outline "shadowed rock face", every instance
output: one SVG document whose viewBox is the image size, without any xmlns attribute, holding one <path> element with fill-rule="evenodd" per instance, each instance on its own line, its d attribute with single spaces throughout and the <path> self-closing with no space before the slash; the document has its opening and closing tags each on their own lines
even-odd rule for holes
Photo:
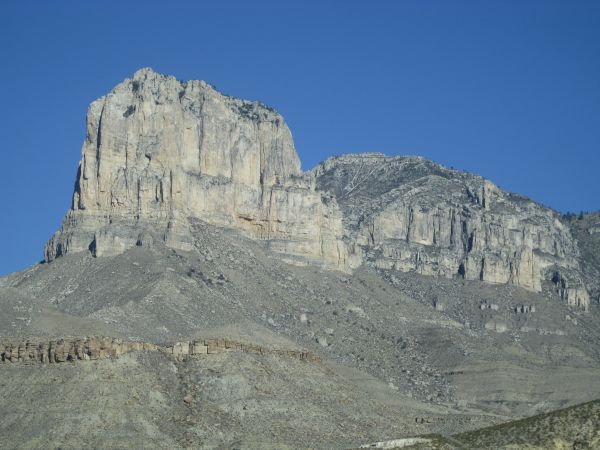
<svg viewBox="0 0 600 450">
<path fill-rule="evenodd" d="M 576 217 L 572 214 L 566 214 L 565 219 L 578 243 L 581 252 L 582 266 L 587 288 L 591 296 L 596 302 L 600 302 L 600 211 L 592 213 L 581 214 Z"/>
<path fill-rule="evenodd" d="M 587 310 L 590 298 L 582 281 L 578 249 L 570 231 L 554 212 L 527 199 L 505 192 L 481 177 L 449 169 L 417 157 L 389 157 L 379 154 L 348 155 L 329 159 L 310 172 L 303 175 L 290 132 L 281 115 L 264 105 L 223 95 L 203 81 L 182 82 L 144 68 L 89 106 L 86 135 L 72 205 L 61 228 L 45 247 L 46 261 L 69 252 L 90 251 L 96 256 L 118 255 L 134 245 L 159 240 L 176 249 L 191 250 L 195 243 L 192 223 L 198 219 L 213 225 L 238 229 L 250 237 L 259 239 L 288 262 L 319 265 L 348 272 L 363 263 L 382 269 L 515 285 L 539 292 L 547 279 L 566 303 Z"/>
</svg>

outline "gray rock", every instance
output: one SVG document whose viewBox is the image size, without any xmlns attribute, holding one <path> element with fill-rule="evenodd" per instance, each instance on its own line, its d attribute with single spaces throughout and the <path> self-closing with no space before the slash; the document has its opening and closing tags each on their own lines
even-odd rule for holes
<svg viewBox="0 0 600 450">
<path fill-rule="evenodd" d="M 326 337 L 322 336 L 317 336 L 316 339 L 317 343 L 323 347 L 328 347 L 328 342 Z"/>
<path fill-rule="evenodd" d="M 197 244 L 192 233 L 192 220 L 240 230 L 249 237 L 265 241 L 269 249 L 280 254 L 284 261 L 301 265 L 313 264 L 349 272 L 363 263 L 378 268 L 446 277 L 516 285 L 539 292 L 545 280 L 552 280 L 560 297 L 571 306 L 589 309 L 589 297 L 580 268 L 578 247 L 569 230 L 556 213 L 525 198 L 505 192 L 481 177 L 446 168 L 420 157 L 387 157 L 376 152 L 330 158 L 303 175 L 290 132 L 281 115 L 263 104 L 225 96 L 203 81 L 182 82 L 144 68 L 90 105 L 87 117 L 87 133 L 71 208 L 61 228 L 47 244 L 45 252 L 47 262 L 70 252 L 91 251 L 94 256 L 118 255 L 135 245 L 157 239 L 173 248 L 189 251 Z"/>
<path fill-rule="evenodd" d="M 317 188 L 332 193 L 343 211 L 344 239 L 353 254 L 358 254 L 366 264 L 379 268 L 437 276 L 515 285 L 539 292 L 545 280 L 564 285 L 560 295 L 568 304 L 585 309 L 589 308 L 589 295 L 584 285 L 579 260 L 579 249 L 569 230 L 557 213 L 526 198 L 503 191 L 488 180 L 475 175 L 447 168 L 420 157 L 390 157 L 377 153 L 334 156 L 312 170 Z"/>
</svg>

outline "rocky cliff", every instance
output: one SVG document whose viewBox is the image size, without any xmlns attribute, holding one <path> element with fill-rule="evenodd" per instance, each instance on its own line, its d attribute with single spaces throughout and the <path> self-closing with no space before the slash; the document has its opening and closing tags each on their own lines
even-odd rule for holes
<svg viewBox="0 0 600 450">
<path fill-rule="evenodd" d="M 311 186 L 310 179 L 303 177 L 290 132 L 281 116 L 266 105 L 225 96 L 203 81 L 182 82 L 143 68 L 105 96 L 90 104 L 87 116 L 87 130 L 71 208 L 64 221 L 62 229 L 47 244 L 45 252 L 48 262 L 65 253 L 90 249 L 97 256 L 117 254 L 145 240 L 161 239 L 171 246 L 186 250 L 193 247 L 193 237 L 189 229 L 188 218 L 196 218 L 221 226 L 235 227 L 253 237 L 266 240 L 271 249 L 299 262 L 316 262 L 328 267 L 344 270 L 348 268 L 345 246 L 338 238 L 342 233 L 339 211 L 333 199 L 326 199 Z"/>
<path fill-rule="evenodd" d="M 578 247 L 569 229 L 554 212 L 520 196 L 507 193 L 481 177 L 443 167 L 419 157 L 389 157 L 379 154 L 348 155 L 329 159 L 308 173 L 302 173 L 289 129 L 280 114 L 262 104 L 225 96 L 203 81 L 182 82 L 144 68 L 89 106 L 86 135 L 72 205 L 62 226 L 45 248 L 47 262 L 68 252 L 89 251 L 98 256 L 119 254 L 131 247 L 158 239 L 173 247 L 190 251 L 196 244 L 192 223 L 198 219 L 211 224 L 238 229 L 249 236 L 263 241 L 286 261 L 301 264 L 318 264 L 327 268 L 349 271 L 363 263 L 382 269 L 515 285 L 539 292 L 546 284 L 571 305 L 587 309 L 590 297 L 582 281 Z"/>
<path fill-rule="evenodd" d="M 516 285 L 535 291 L 541 291 L 545 280 L 568 304 L 586 309 L 589 305 L 589 296 L 581 277 L 577 243 L 557 213 L 526 198 L 502 191 L 490 181 L 475 175 L 447 168 L 420 157 L 390 157 L 376 153 L 332 157 L 313 169 L 317 189 L 329 192 L 334 195 L 343 212 L 344 238 L 353 253 L 358 253 L 366 263 L 378 268 L 417 272 L 421 274 Z"/>
</svg>

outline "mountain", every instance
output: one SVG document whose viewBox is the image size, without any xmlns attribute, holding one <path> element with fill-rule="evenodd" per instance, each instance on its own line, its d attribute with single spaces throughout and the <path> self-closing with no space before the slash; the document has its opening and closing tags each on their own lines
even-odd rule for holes
<svg viewBox="0 0 600 450">
<path fill-rule="evenodd" d="M 582 281 L 578 248 L 567 227 L 556 213 L 521 197 L 505 193 L 485 179 L 445 168 L 422 158 L 392 158 L 376 154 L 349 155 L 330 159 L 303 175 L 290 133 L 282 117 L 268 106 L 224 96 L 202 81 L 181 82 L 143 68 L 108 94 L 91 104 L 87 116 L 87 132 L 72 205 L 62 228 L 45 247 L 48 262 L 65 253 L 90 250 L 98 256 L 117 254 L 135 245 L 147 233 L 153 240 L 157 237 L 171 247 L 189 251 L 194 245 L 189 219 L 199 219 L 214 225 L 237 229 L 252 237 L 267 241 L 270 249 L 282 253 L 286 261 L 312 262 L 347 272 L 366 262 L 376 267 L 496 283 L 509 283 L 539 292 L 544 281 L 553 279 L 565 301 L 585 309 L 589 306 L 589 295 Z"/>
<path fill-rule="evenodd" d="M 46 243 L 44 263 L 0 279 L 0 374 L 0 434 L 9 448 L 149 447 L 154 448 L 350 448 L 371 442 L 435 433 L 446 436 L 600 398 L 600 334 L 596 216 L 565 217 L 526 198 L 503 191 L 488 180 L 417 157 L 390 157 L 375 153 L 335 156 L 303 174 L 290 132 L 281 116 L 266 105 L 225 96 L 203 81 L 182 82 L 144 68 L 89 106 L 85 139 L 71 207 L 60 230 Z"/>
</svg>

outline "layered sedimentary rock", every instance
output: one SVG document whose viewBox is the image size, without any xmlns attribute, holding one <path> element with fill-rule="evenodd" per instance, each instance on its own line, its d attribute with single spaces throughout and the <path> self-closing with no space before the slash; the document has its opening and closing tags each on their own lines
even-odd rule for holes
<svg viewBox="0 0 600 450">
<path fill-rule="evenodd" d="M 46 245 L 46 261 L 69 252 L 90 251 L 96 256 L 119 254 L 133 246 L 160 240 L 174 248 L 189 250 L 195 247 L 194 226 L 198 219 L 213 225 L 235 228 L 251 237 L 263 240 L 286 261 L 301 264 L 318 264 L 328 268 L 349 271 L 363 263 L 384 269 L 496 283 L 509 283 L 539 292 L 546 280 L 566 303 L 587 309 L 590 297 L 581 277 L 578 247 L 569 229 L 554 212 L 520 196 L 506 193 L 489 181 L 475 175 L 452 170 L 418 157 L 389 157 L 379 154 L 346 155 L 329 159 L 308 173 L 302 173 L 289 129 L 279 114 L 263 104 L 225 96 L 203 81 L 184 82 L 143 69 L 89 106 L 86 135 L 72 205 L 61 228 Z"/>
<path fill-rule="evenodd" d="M 93 336 L 69 337 L 55 339 L 30 338 L 25 340 L 11 339 L 0 339 L 0 362 L 19 363 L 57 363 L 71 361 L 80 361 L 115 358 L 127 353 L 136 351 L 159 352 L 177 357 L 199 355 L 214 354 L 229 351 L 235 351 L 292 358 L 304 361 L 320 362 L 321 358 L 314 353 L 302 350 L 280 349 L 272 349 L 252 344 L 238 342 L 227 339 L 208 339 L 178 342 L 162 345 L 138 341 L 129 341 L 116 338 Z"/>
<path fill-rule="evenodd" d="M 388 157 L 380 153 L 332 157 L 313 170 L 318 189 L 332 193 L 343 211 L 345 238 L 352 252 L 361 254 L 364 261 L 378 268 L 417 272 L 421 274 L 512 284 L 539 292 L 545 279 L 550 281 L 561 297 L 571 305 L 588 308 L 589 296 L 580 278 L 577 245 L 567 227 L 556 213 L 523 197 L 505 192 L 489 181 L 471 174 L 449 169 L 419 157 Z"/>
<path fill-rule="evenodd" d="M 328 267 L 346 270 L 348 266 L 345 246 L 338 238 L 342 233 L 340 216 L 334 200 L 323 198 L 302 174 L 290 132 L 281 115 L 265 105 L 225 96 L 203 81 L 182 82 L 143 68 L 111 92 L 90 105 L 87 116 L 87 130 L 72 205 L 61 229 L 46 246 L 46 259 L 50 261 L 63 253 L 90 249 L 97 256 L 118 254 L 144 240 L 159 239 L 174 247 L 191 250 L 194 241 L 188 226 L 189 218 L 200 219 L 216 225 L 238 228 L 253 237 L 266 240 L 271 248 L 299 262 L 316 262 Z"/>
<path fill-rule="evenodd" d="M 23 340 L 13 339 L 0 339 L 0 362 L 30 362 L 53 363 L 82 360 L 93 360 L 117 357 L 131 351 L 156 351 L 159 347 L 154 344 L 138 342 L 130 342 L 115 338 L 91 336 L 93 337 L 49 339 L 40 339 L 32 338 Z"/>
</svg>

